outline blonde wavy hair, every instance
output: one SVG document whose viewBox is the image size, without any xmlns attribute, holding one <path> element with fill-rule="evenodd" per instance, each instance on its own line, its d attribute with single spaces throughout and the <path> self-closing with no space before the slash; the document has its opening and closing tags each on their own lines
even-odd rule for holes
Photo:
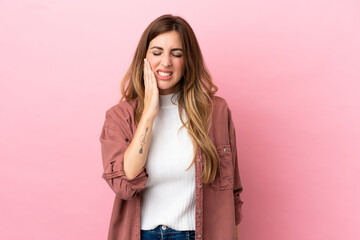
<svg viewBox="0 0 360 240">
<path fill-rule="evenodd" d="M 136 126 L 139 122 L 144 108 L 145 87 L 143 77 L 144 60 L 150 41 L 160 34 L 171 31 L 177 31 L 180 35 L 183 45 L 184 67 L 184 74 L 178 83 L 174 86 L 177 93 L 178 99 L 179 116 L 182 123 L 182 127 L 186 127 L 194 146 L 194 156 L 188 170 L 194 163 L 197 152 L 197 145 L 202 149 L 205 155 L 203 172 L 201 177 L 204 183 L 211 183 L 215 178 L 218 166 L 218 161 L 219 157 L 216 148 L 208 134 L 211 124 L 211 117 L 213 109 L 213 101 L 215 93 L 218 89 L 212 81 L 211 76 L 204 63 L 202 54 L 196 37 L 191 27 L 183 18 L 169 14 L 165 14 L 152 21 L 142 34 L 130 66 L 124 76 L 121 83 L 121 89 L 122 97 L 120 101 L 124 100 L 128 101 L 137 99 L 138 103 L 135 112 L 135 120 Z M 187 118 L 186 122 L 183 121 L 181 112 L 184 110 Z"/>
</svg>

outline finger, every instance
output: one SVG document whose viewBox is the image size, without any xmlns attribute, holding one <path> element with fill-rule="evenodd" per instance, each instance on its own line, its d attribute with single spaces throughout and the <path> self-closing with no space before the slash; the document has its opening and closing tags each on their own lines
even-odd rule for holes
<svg viewBox="0 0 360 240">
<path fill-rule="evenodd" d="M 157 89 L 158 86 L 157 83 L 157 79 L 154 72 L 152 72 L 152 80 L 151 80 Z"/>
<path fill-rule="evenodd" d="M 144 57 L 143 68 L 143 77 L 144 85 L 146 85 L 146 80 L 145 82 L 146 76 L 146 61 Z"/>
<path fill-rule="evenodd" d="M 149 81 L 152 83 L 154 83 L 154 79 L 156 83 L 156 81 L 155 74 L 152 69 L 150 64 L 148 61 L 149 66 L 148 64 L 149 68 Z"/>
<path fill-rule="evenodd" d="M 151 73 L 152 73 L 150 65 L 150 64 L 147 60 L 147 79 L 149 86 L 152 84 L 151 77 Z"/>
<path fill-rule="evenodd" d="M 155 72 L 152 71 L 151 74 L 153 82 L 157 83 L 156 82 L 156 79 Z"/>
<path fill-rule="evenodd" d="M 148 70 L 147 72 L 147 66 L 146 59 L 144 59 L 144 77 L 143 75 L 145 88 L 146 90 L 148 87 L 148 78 L 147 76 L 148 72 L 147 74 Z"/>
</svg>

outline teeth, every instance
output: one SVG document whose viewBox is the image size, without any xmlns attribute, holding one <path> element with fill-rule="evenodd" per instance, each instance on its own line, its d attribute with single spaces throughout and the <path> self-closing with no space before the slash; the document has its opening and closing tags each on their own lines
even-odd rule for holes
<svg viewBox="0 0 360 240">
<path fill-rule="evenodd" d="M 169 76 L 173 73 L 166 73 L 159 71 L 158 72 L 160 76 Z"/>
</svg>

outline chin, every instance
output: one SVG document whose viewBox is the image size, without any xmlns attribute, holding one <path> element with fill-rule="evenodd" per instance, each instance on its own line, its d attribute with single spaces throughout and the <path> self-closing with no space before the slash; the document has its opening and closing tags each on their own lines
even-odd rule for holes
<svg viewBox="0 0 360 240">
<path fill-rule="evenodd" d="M 159 90 L 163 91 L 167 91 L 173 87 L 171 86 L 167 87 L 159 87 L 158 86 Z"/>
<path fill-rule="evenodd" d="M 161 80 L 158 80 L 157 84 L 158 84 L 159 89 L 163 89 L 163 90 L 171 88 L 174 84 L 171 83 L 173 82 L 165 82 Z"/>
</svg>

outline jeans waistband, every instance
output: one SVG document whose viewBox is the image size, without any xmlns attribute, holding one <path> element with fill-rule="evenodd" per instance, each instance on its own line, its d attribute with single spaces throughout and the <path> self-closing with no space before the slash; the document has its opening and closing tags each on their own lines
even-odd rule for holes
<svg viewBox="0 0 360 240">
<path fill-rule="evenodd" d="M 141 230 L 144 231 L 153 231 L 158 232 L 164 234 L 164 233 L 173 232 L 185 232 L 183 233 L 190 232 L 188 233 L 192 232 L 195 232 L 195 230 L 176 230 L 169 227 L 165 225 L 159 225 L 155 228 L 150 230 Z"/>
</svg>

